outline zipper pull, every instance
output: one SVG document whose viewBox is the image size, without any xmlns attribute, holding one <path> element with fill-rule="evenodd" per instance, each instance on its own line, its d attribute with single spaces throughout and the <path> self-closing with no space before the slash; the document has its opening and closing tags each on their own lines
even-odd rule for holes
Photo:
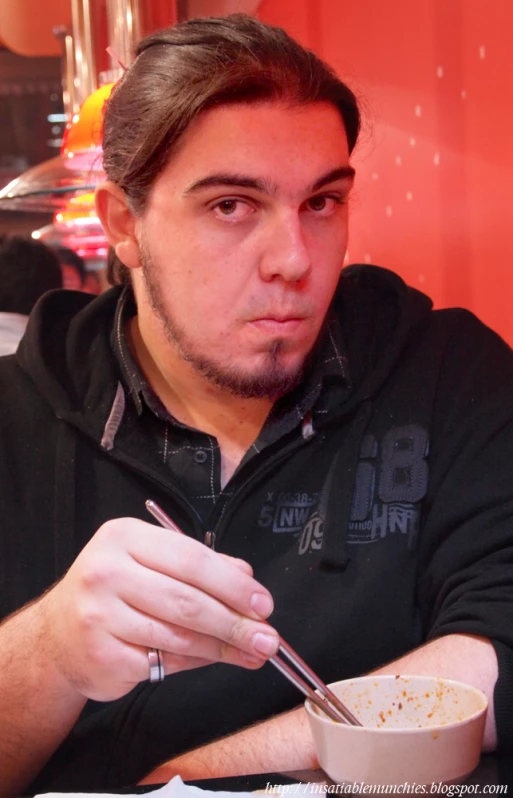
<svg viewBox="0 0 513 798">
<path fill-rule="evenodd" d="M 213 550 L 215 550 L 215 545 L 216 537 L 215 532 L 210 531 L 206 531 L 204 537 L 204 543 L 205 545 Z"/>
<path fill-rule="evenodd" d="M 312 415 L 311 411 L 305 415 L 301 426 L 302 436 L 304 440 L 308 440 L 315 435 L 315 430 L 313 424 Z"/>
</svg>

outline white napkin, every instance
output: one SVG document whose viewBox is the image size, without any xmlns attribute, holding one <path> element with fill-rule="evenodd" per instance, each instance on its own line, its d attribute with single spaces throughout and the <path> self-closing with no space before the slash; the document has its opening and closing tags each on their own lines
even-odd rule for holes
<svg viewBox="0 0 513 798">
<path fill-rule="evenodd" d="M 214 791 L 201 789 L 201 788 L 184 784 L 180 776 L 175 776 L 170 782 L 162 787 L 145 794 L 154 798 L 207 798 L 207 796 L 214 796 L 217 798 L 233 798 L 234 793 L 226 791 Z M 69 798 L 87 798 L 91 796 L 91 793 L 65 793 L 44 793 L 44 798 L 60 798 L 65 795 Z M 117 797 L 111 793 L 104 793 L 102 794 L 94 794 L 94 798 L 120 798 L 119 794 Z M 237 792 L 237 798 L 254 798 L 253 794 L 249 792 Z M 140 798 L 140 794 L 124 795 L 124 798 Z M 42 798 L 43 794 L 39 794 L 36 798 Z"/>
</svg>

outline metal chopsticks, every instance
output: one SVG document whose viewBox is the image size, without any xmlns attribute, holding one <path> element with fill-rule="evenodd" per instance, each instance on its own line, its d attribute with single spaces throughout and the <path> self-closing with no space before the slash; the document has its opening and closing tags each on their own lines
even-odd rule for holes
<svg viewBox="0 0 513 798">
<path fill-rule="evenodd" d="M 334 721 L 349 725 L 362 726 L 360 722 L 304 661 L 284 639 L 280 636 L 279 652 L 295 666 L 302 676 L 297 673 L 278 655 L 271 657 L 269 661 L 298 689 L 306 696 L 320 709 Z M 159 522 L 162 527 L 181 533 L 181 531 L 168 515 L 152 500 L 146 500 L 145 505 L 150 514 Z M 316 688 L 317 692 L 312 688 Z"/>
<path fill-rule="evenodd" d="M 306 663 L 280 635 L 280 643 L 279 652 L 289 660 L 305 678 L 304 680 L 278 656 L 274 656 L 269 660 L 279 671 L 320 709 L 333 720 L 347 725 L 362 726 L 362 724 Z M 314 686 L 318 692 L 314 692 L 307 682 Z"/>
</svg>

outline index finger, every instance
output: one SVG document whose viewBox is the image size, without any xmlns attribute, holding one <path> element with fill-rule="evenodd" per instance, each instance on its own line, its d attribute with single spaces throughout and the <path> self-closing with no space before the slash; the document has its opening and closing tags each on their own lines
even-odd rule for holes
<svg viewBox="0 0 513 798">
<path fill-rule="evenodd" d="M 215 551 L 182 533 L 177 533 L 136 519 L 123 519 L 124 532 L 126 536 L 128 554 L 141 565 L 195 587 L 215 598 L 242 615 L 257 620 L 268 618 L 274 608 L 272 596 L 269 591 L 233 558 Z M 145 526 L 144 535 L 141 535 L 141 523 Z"/>
</svg>

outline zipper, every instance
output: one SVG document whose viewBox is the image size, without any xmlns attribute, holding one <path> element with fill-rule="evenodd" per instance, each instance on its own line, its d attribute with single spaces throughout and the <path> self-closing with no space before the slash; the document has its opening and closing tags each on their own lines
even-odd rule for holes
<svg viewBox="0 0 513 798">
<path fill-rule="evenodd" d="M 168 482 L 160 479 L 157 474 L 138 463 L 137 470 L 161 486 L 172 492 L 174 497 L 182 506 L 182 508 L 189 512 L 197 536 L 200 540 L 203 529 L 199 530 L 196 521 L 201 519 L 195 509 L 179 492 L 175 487 Z M 216 535 L 214 531 L 208 530 L 203 533 L 203 544 L 215 551 Z M 109 452 L 108 455 L 119 462 L 123 462 L 134 466 L 135 464 L 131 462 L 131 458 L 124 457 L 123 455 L 119 456 Z"/>
<path fill-rule="evenodd" d="M 329 428 L 329 424 L 325 424 L 322 430 L 317 430 L 315 434 L 306 439 L 301 436 L 292 442 L 284 449 L 275 456 L 263 464 L 248 477 L 230 498 L 225 509 L 211 534 L 214 535 L 214 542 L 219 539 L 221 531 L 221 524 L 225 524 L 229 518 L 229 513 L 233 516 L 237 506 L 247 493 L 253 481 L 278 464 L 290 454 L 302 446 L 307 446 L 314 442 L 325 440 Z M 354 407 L 350 407 L 336 419 L 339 423 L 343 419 L 347 419 L 353 411 Z"/>
<path fill-rule="evenodd" d="M 226 521 L 226 516 L 224 512 L 213 530 L 204 531 L 201 525 L 201 519 L 195 509 L 170 482 L 162 479 L 152 470 L 126 456 L 117 449 L 104 453 L 115 460 L 131 467 L 165 489 L 172 492 L 174 497 L 188 513 L 193 523 L 196 538 L 203 541 L 205 545 L 214 550 L 222 522 Z M 286 448 L 281 450 L 276 457 L 265 463 L 253 472 L 229 500 L 230 511 L 233 516 L 234 510 L 233 505 L 239 503 L 241 496 L 245 493 L 255 479 L 287 457 L 291 453 L 302 445 L 307 445 L 318 438 L 318 434 L 306 440 L 301 437 L 295 440 Z"/>
<path fill-rule="evenodd" d="M 214 539 L 211 548 L 213 548 L 221 530 L 220 529 L 222 523 L 225 523 L 229 514 L 233 515 L 237 505 L 247 492 L 252 483 L 266 471 L 277 465 L 291 453 L 303 445 L 307 445 L 312 442 L 318 440 L 319 432 L 317 434 L 305 440 L 302 437 L 298 440 L 293 441 L 288 447 L 279 452 L 277 456 L 268 461 L 253 472 L 234 494 L 229 499 L 225 509 L 215 527 L 214 531 L 209 531 L 205 533 L 205 544 L 207 541 L 207 536 L 213 536 L 208 538 L 209 540 Z"/>
<path fill-rule="evenodd" d="M 192 522 L 196 539 L 202 540 L 205 545 L 214 550 L 219 535 L 221 524 L 225 522 L 228 514 L 223 512 L 221 517 L 213 530 L 204 531 L 200 517 L 194 508 L 180 492 L 177 488 L 170 484 L 170 480 L 164 480 L 153 470 L 134 460 L 118 449 L 114 449 L 108 452 L 103 452 L 106 456 L 131 468 L 135 471 L 145 476 L 153 482 L 172 494 L 189 516 Z M 325 432 L 318 431 L 314 436 L 305 439 L 301 436 L 251 474 L 248 478 L 230 498 L 228 503 L 231 507 L 229 511 L 233 517 L 234 509 L 240 501 L 253 481 L 278 464 L 290 454 L 302 446 L 306 446 L 319 439 L 319 435 L 325 436 Z M 90 434 L 75 421 L 72 425 L 88 434 Z"/>
<path fill-rule="evenodd" d="M 164 480 L 152 470 L 124 455 L 122 451 L 114 449 L 104 454 L 112 459 L 128 466 L 145 476 L 168 492 L 172 492 L 173 496 L 187 512 L 192 521 L 196 538 L 203 541 L 205 545 L 214 550 L 221 524 L 227 519 L 224 512 L 213 530 L 204 531 L 201 523 L 201 519 L 195 509 L 174 486 L 170 484 L 170 480 Z M 295 440 L 286 448 L 280 451 L 276 457 L 265 463 L 252 473 L 236 492 L 229 498 L 230 511 L 233 516 L 233 505 L 240 501 L 241 495 L 245 493 L 254 480 L 287 457 L 292 452 L 302 445 L 307 445 L 318 438 L 318 434 L 306 440 L 301 437 Z"/>
<path fill-rule="evenodd" d="M 206 546 L 213 550 L 215 550 L 216 535 L 215 532 L 209 530 L 205 532 L 204 537 L 204 541 L 203 541 Z"/>
</svg>

